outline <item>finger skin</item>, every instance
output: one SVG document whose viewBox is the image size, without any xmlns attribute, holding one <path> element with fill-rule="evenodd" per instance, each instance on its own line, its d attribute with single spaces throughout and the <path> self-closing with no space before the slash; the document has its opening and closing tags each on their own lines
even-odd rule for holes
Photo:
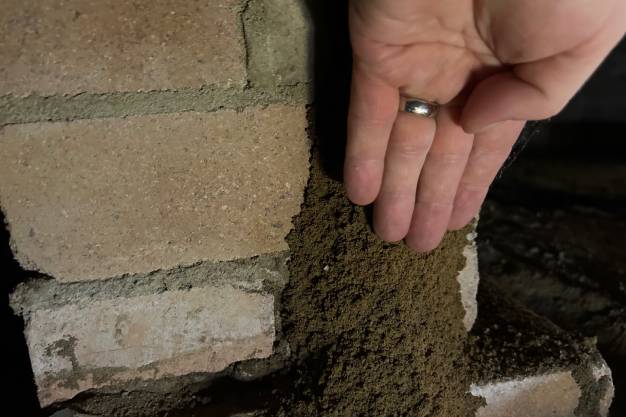
<svg viewBox="0 0 626 417">
<path fill-rule="evenodd" d="M 381 187 L 387 145 L 394 122 L 396 118 L 399 100 L 398 90 L 368 73 L 364 67 L 356 63 L 353 70 L 352 89 L 350 107 L 348 117 L 348 133 L 344 171 L 344 179 L 348 198 L 356 204 L 363 205 L 372 203 L 376 198 Z"/>
<path fill-rule="evenodd" d="M 472 149 L 455 197 L 454 206 L 448 226 L 448 230 L 458 230 L 467 225 L 478 213 L 491 184 L 509 155 L 513 146 L 520 134 L 525 123 L 521 121 L 507 121 L 496 125 L 482 133 L 476 135 Z"/>
<path fill-rule="evenodd" d="M 374 228 L 379 237 L 387 241 L 400 241 L 407 235 L 415 203 L 417 184 L 421 169 L 434 138 L 436 126 L 434 120 L 406 113 L 399 112 L 391 136 L 386 155 L 383 182 L 382 186 L 374 207 Z"/>
<path fill-rule="evenodd" d="M 439 115 L 437 121 L 437 129 L 432 146 L 424 164 L 418 185 L 416 201 L 411 224 L 406 240 L 407 244 L 415 250 L 421 252 L 433 250 L 440 242 L 447 229 L 457 188 L 465 168 L 473 144 L 473 135 L 466 133 L 458 123 L 458 109 L 444 109 Z"/>
</svg>

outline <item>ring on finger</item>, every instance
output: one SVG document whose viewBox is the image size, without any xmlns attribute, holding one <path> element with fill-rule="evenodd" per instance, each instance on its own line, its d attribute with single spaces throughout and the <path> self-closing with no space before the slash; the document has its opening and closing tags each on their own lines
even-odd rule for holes
<svg viewBox="0 0 626 417">
<path fill-rule="evenodd" d="M 411 97 L 400 96 L 399 111 L 414 114 L 421 117 L 430 118 L 435 118 L 441 106 L 439 104 L 425 100 L 419 98 Z"/>
</svg>

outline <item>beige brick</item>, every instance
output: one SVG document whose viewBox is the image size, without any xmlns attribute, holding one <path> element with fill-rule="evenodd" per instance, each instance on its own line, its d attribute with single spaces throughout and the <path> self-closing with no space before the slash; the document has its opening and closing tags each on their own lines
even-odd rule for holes
<svg viewBox="0 0 626 417">
<path fill-rule="evenodd" d="M 305 109 L 278 105 L 239 112 L 193 113 L 5 126 L 0 132 L 0 198 L 10 230 L 12 245 L 18 259 L 26 268 L 38 270 L 64 281 L 91 280 L 193 264 L 203 260 L 222 261 L 287 250 L 284 238 L 291 228 L 291 217 L 298 213 L 308 174 L 308 146 Z"/>
<path fill-rule="evenodd" d="M 4 0 L 0 17 L 0 94 L 26 95 L 32 92 L 44 95 L 95 92 L 175 89 L 208 85 L 243 86 L 245 81 L 245 57 L 239 13 L 239 2 L 235 0 L 190 1 L 180 0 L 135 0 L 131 1 L 101 0 Z"/>
<path fill-rule="evenodd" d="M 486 405 L 478 409 L 475 417 L 573 417 L 581 396 L 581 390 L 570 371 L 533 376 L 505 381 L 499 381 L 482 385 L 472 385 L 471 392 L 474 396 L 484 397 Z"/>
<path fill-rule="evenodd" d="M 223 286 L 168 292 L 159 294 L 70 304 L 57 309 L 42 309 L 32 313 L 25 332 L 40 401 L 44 405 L 70 398 L 87 389 L 109 386 L 137 379 L 155 379 L 167 376 L 178 376 L 194 372 L 219 372 L 234 362 L 252 358 L 263 358 L 271 355 L 274 338 L 274 311 L 272 295 L 248 293 L 230 286 Z"/>
</svg>

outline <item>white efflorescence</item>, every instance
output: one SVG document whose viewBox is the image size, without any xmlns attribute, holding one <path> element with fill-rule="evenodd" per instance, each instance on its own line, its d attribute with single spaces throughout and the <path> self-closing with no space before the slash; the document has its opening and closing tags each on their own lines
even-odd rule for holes
<svg viewBox="0 0 626 417">
<path fill-rule="evenodd" d="M 460 287 L 461 300 L 465 313 L 463 320 L 464 325 L 468 333 L 472 328 L 476 319 L 478 311 L 477 300 L 477 295 L 479 280 L 478 257 L 477 249 L 475 241 L 476 233 L 472 231 L 467 237 L 469 244 L 464 248 L 463 253 L 466 259 L 464 268 L 459 272 L 457 277 Z"/>
</svg>

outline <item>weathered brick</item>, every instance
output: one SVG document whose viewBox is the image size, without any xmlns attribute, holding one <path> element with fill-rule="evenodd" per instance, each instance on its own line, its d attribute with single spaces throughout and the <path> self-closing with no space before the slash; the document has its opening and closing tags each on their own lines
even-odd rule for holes
<svg viewBox="0 0 626 417">
<path fill-rule="evenodd" d="M 499 417 L 506 416 L 510 417 L 535 416 L 573 417 L 581 395 L 581 391 L 570 371 L 552 373 L 544 375 L 536 375 L 518 379 L 494 382 L 483 385 L 473 385 L 471 391 L 472 395 L 483 397 L 487 404 L 476 412 L 476 417 Z"/>
<path fill-rule="evenodd" d="M 486 404 L 477 410 L 476 417 L 524 417 L 529 416 L 572 417 L 580 415 L 607 416 L 614 392 L 612 381 L 611 371 L 602 359 L 595 363 L 592 358 L 587 358 L 588 363 L 571 364 L 572 370 L 556 370 L 542 374 L 538 373 L 522 377 L 514 377 L 503 375 L 500 380 L 479 384 L 472 384 L 470 391 L 473 395 L 484 398 Z M 573 376 L 576 372 L 580 372 L 580 367 L 588 367 L 592 378 L 577 381 Z M 590 398 L 583 398 L 583 391 L 598 393 L 590 402 L 580 407 L 581 402 L 590 401 Z"/>
<path fill-rule="evenodd" d="M 254 358 L 263 358 L 271 355 L 274 338 L 274 300 L 271 294 L 250 293 L 228 285 L 215 287 L 197 288 L 186 291 L 172 291 L 159 294 L 96 301 L 88 300 L 54 309 L 41 309 L 31 313 L 25 331 L 40 402 L 44 405 L 70 398 L 87 389 L 116 385 L 132 380 L 150 380 L 168 376 L 177 376 L 198 372 L 219 372 L 234 362 Z"/>
<path fill-rule="evenodd" d="M 245 55 L 239 13 L 239 0 L 192 1 L 146 0 L 121 1 L 111 0 L 8 0 L 3 2 L 0 17 L 0 94 L 24 95 L 34 93 L 45 95 L 96 92 L 176 89 L 206 85 L 243 86 L 245 82 Z"/>
<path fill-rule="evenodd" d="M 250 80 L 253 86 L 270 89 L 282 86 L 286 86 L 309 82 L 312 77 L 312 50 L 313 40 L 312 25 L 310 21 L 309 12 L 304 0 L 251 0 L 248 4 L 244 17 L 246 37 L 248 52 L 248 72 Z"/>
<path fill-rule="evenodd" d="M 252 108 L 241 112 L 191 113 L 5 126 L 0 133 L 0 200 L 10 229 L 13 248 L 17 258 L 26 268 L 38 270 L 64 281 L 90 280 L 192 264 L 204 260 L 228 260 L 287 250 L 284 238 L 291 228 L 291 217 L 298 213 L 308 174 L 308 145 L 305 110 L 297 107 L 277 105 L 266 108 Z"/>
</svg>

